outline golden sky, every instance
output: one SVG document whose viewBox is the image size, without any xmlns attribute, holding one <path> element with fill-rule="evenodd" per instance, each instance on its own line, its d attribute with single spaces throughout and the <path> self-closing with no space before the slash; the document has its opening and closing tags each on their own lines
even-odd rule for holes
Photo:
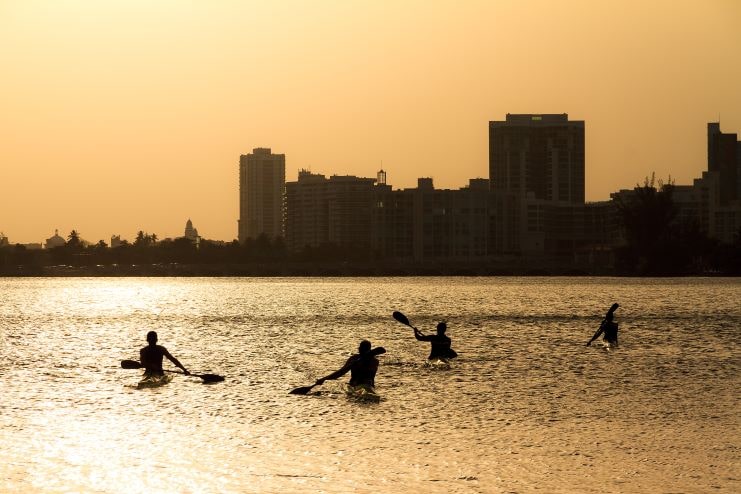
<svg viewBox="0 0 741 494">
<path fill-rule="evenodd" d="M 649 0 L 321 1 L 0 0 L 0 229 L 14 242 L 41 242 L 58 228 L 64 237 L 74 227 L 87 241 L 108 240 L 113 233 L 132 240 L 139 229 L 163 237 L 181 236 L 188 217 L 205 238 L 231 240 L 237 236 L 239 155 L 261 146 L 286 155 L 286 180 L 295 180 L 301 167 L 317 173 L 374 177 L 382 166 L 394 188 L 415 187 L 417 177 L 432 176 L 437 188 L 459 188 L 475 177 L 488 178 L 488 120 L 504 120 L 506 113 L 568 113 L 571 119 L 586 121 L 586 200 L 605 200 L 613 190 L 631 187 L 652 172 L 687 185 L 706 168 L 706 123 L 720 120 L 723 132 L 741 133 L 741 0 L 653 1 Z"/>
</svg>

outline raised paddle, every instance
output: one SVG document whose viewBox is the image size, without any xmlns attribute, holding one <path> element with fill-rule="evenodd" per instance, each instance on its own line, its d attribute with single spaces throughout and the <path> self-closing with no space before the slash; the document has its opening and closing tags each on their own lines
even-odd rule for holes
<svg viewBox="0 0 741 494">
<path fill-rule="evenodd" d="M 190 376 L 197 377 L 202 379 L 204 383 L 212 383 L 224 381 L 225 379 L 224 377 L 219 375 L 213 374 L 195 374 L 191 373 Z M 121 367 L 125 369 L 139 369 L 143 367 L 140 362 L 131 360 L 121 360 Z M 182 371 L 169 370 L 165 370 L 165 372 L 184 374 Z"/>
<path fill-rule="evenodd" d="M 290 391 L 289 394 L 303 395 L 307 395 L 313 387 L 318 386 L 318 382 L 308 386 L 304 386 L 296 388 Z M 369 353 L 373 356 L 382 354 L 387 352 L 384 347 L 379 347 L 372 349 Z"/>
<path fill-rule="evenodd" d="M 394 311 L 392 314 L 393 318 L 399 322 L 412 328 L 412 329 L 416 329 L 411 324 L 408 318 L 402 313 L 398 311 Z"/>
</svg>

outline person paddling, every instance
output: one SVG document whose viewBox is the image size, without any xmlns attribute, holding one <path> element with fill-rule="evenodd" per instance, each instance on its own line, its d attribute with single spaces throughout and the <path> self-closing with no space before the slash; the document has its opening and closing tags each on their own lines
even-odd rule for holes
<svg viewBox="0 0 741 494">
<path fill-rule="evenodd" d="M 163 357 L 167 357 L 173 364 L 182 370 L 185 375 L 190 375 L 190 373 L 176 358 L 171 355 L 165 347 L 157 344 L 158 336 L 154 330 L 147 333 L 147 339 L 148 345 L 144 347 L 140 350 L 140 361 L 145 370 L 145 375 L 163 375 L 164 373 L 162 365 Z"/>
<path fill-rule="evenodd" d="M 358 354 L 352 355 L 340 369 L 316 381 L 315 385 L 321 385 L 327 380 L 334 380 L 350 372 L 351 376 L 349 383 L 350 386 L 375 386 L 375 378 L 379 365 L 379 360 L 374 356 L 386 352 L 381 346 L 371 351 L 371 342 L 367 340 L 362 340 L 359 345 Z"/>
<path fill-rule="evenodd" d="M 599 328 L 593 336 L 587 343 L 586 346 L 591 346 L 591 343 L 595 340 L 602 334 L 604 334 L 603 340 L 610 345 L 614 346 L 618 346 L 618 324 L 613 321 L 614 317 L 614 313 L 620 305 L 615 302 L 608 311 Z"/>
<path fill-rule="evenodd" d="M 437 334 L 431 335 L 424 335 L 415 327 L 413 327 L 415 338 L 420 341 L 426 341 L 431 343 L 431 351 L 428 360 L 439 359 L 451 359 L 457 357 L 457 353 L 451 348 L 451 339 L 445 334 L 447 327 L 446 322 L 440 322 L 437 326 Z"/>
</svg>

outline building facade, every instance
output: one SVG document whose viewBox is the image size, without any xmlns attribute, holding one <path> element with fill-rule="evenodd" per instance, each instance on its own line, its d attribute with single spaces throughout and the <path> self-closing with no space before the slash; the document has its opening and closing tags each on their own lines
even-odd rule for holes
<svg viewBox="0 0 741 494">
<path fill-rule="evenodd" d="M 240 156 L 240 171 L 239 175 L 240 185 L 240 208 L 238 224 L 238 240 L 243 243 L 249 238 L 256 238 L 263 234 L 272 239 L 283 236 L 283 206 L 285 186 L 285 154 L 273 154 L 270 148 L 255 148 L 251 154 Z"/>
<path fill-rule="evenodd" d="M 530 194 L 534 199 L 583 205 L 585 194 L 585 130 L 584 121 L 570 121 L 567 114 L 506 114 L 506 121 L 489 121 L 489 175 L 492 189 L 514 193 L 524 198 Z"/>
<path fill-rule="evenodd" d="M 374 200 L 373 221 L 373 249 L 376 259 L 413 260 L 417 262 L 436 261 L 484 261 L 491 257 L 517 253 L 519 249 L 515 215 L 511 214 L 517 204 L 514 195 L 491 190 L 487 179 L 471 179 L 468 186 L 457 190 L 435 189 L 431 178 L 420 178 L 416 189 L 392 190 L 390 186 L 377 187 Z"/>
<path fill-rule="evenodd" d="M 299 252 L 308 247 L 335 246 L 367 259 L 425 262 L 430 261 L 466 261 L 483 260 L 496 255 L 515 254 L 519 250 L 516 217 L 513 212 L 517 205 L 515 195 L 490 190 L 487 179 L 472 179 L 467 187 L 457 190 L 445 190 L 435 189 L 431 178 L 419 178 L 417 188 L 396 190 L 385 183 L 385 173 L 380 171 L 377 179 L 346 176 L 325 176 L 301 171 L 297 181 L 286 183 L 286 246 L 290 252 Z"/>
<path fill-rule="evenodd" d="M 290 251 L 297 252 L 307 247 L 313 248 L 330 245 L 354 249 L 359 253 L 370 253 L 371 239 L 371 213 L 376 179 L 334 175 L 328 178 L 320 174 L 313 174 L 305 170 L 300 170 L 297 182 L 286 183 L 286 225 L 285 234 L 286 246 Z"/>
</svg>

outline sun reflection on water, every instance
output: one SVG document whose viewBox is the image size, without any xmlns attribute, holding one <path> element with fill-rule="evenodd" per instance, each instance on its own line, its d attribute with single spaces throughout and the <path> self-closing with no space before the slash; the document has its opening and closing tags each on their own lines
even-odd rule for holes
<svg viewBox="0 0 741 494">
<path fill-rule="evenodd" d="M 687 490 L 708 491 L 713 479 L 732 478 L 736 459 L 731 430 L 738 429 L 739 339 L 741 284 L 736 281 L 646 282 L 631 284 L 625 280 L 491 279 L 320 280 L 156 279 L 0 280 L 5 303 L 0 304 L 0 389 L 0 492 L 160 492 L 499 492 L 503 491 L 596 492 Z M 382 403 L 366 405 L 346 400 L 342 382 L 326 382 L 311 396 L 288 395 L 290 388 L 308 384 L 340 366 L 362 337 L 387 348 L 376 380 Z M 192 371 L 225 374 L 227 381 L 205 387 L 198 378 L 178 376 L 164 388 L 133 390 L 141 371 L 120 369 L 120 359 L 137 358 L 147 330 L 158 330 L 162 343 Z M 422 365 L 428 349 L 389 316 L 393 310 L 404 310 L 427 333 L 443 318 L 461 357 L 450 371 L 434 371 Z M 611 354 L 584 346 L 604 305 L 620 299 L 621 349 Z M 672 307 L 672 332 L 663 331 L 667 307 Z M 620 410 L 609 422 L 615 427 L 605 428 L 605 410 Z M 731 491 L 734 482 L 718 480 Z M 692 299 L 692 307 L 675 301 Z"/>
</svg>

